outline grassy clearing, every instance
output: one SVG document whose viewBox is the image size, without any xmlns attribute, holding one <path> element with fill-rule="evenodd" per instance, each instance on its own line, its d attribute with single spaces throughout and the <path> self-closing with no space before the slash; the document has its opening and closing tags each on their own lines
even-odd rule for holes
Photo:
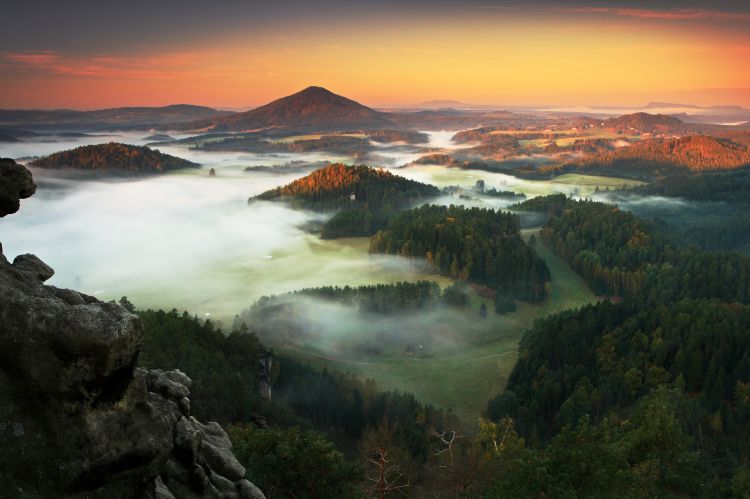
<svg viewBox="0 0 750 499">
<path fill-rule="evenodd" d="M 375 380 L 381 389 L 406 391 L 414 393 L 421 401 L 452 410 L 460 416 L 468 425 L 473 427 L 489 399 L 502 390 L 511 371 L 516 362 L 518 343 L 523 333 L 533 325 L 534 321 L 549 314 L 590 303 L 596 299 L 584 282 L 570 268 L 567 264 L 552 254 L 548 248 L 538 243 L 536 250 L 549 266 L 552 274 L 552 293 L 549 300 L 540 306 L 520 303 L 517 311 L 502 317 L 491 312 L 486 321 L 494 329 L 490 335 L 483 335 L 480 342 L 468 345 L 459 351 L 440 353 L 428 358 L 414 358 L 398 354 L 362 360 L 331 357 L 324 352 L 289 350 L 285 351 L 320 367 L 327 366 Z M 483 298 L 475 295 L 472 299 L 471 308 L 478 307 Z M 533 231 L 526 230 L 523 236 L 528 238 Z M 492 303 L 487 299 L 488 310 L 493 311 Z"/>
</svg>

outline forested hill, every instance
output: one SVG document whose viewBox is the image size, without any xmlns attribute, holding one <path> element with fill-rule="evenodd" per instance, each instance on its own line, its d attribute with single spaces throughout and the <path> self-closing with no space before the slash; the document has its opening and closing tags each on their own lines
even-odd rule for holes
<svg viewBox="0 0 750 499">
<path fill-rule="evenodd" d="M 603 122 L 604 127 L 625 132 L 633 130 L 650 133 L 668 133 L 683 132 L 692 128 L 673 116 L 658 114 L 653 114 L 642 112 L 638 112 L 607 119 Z"/>
<path fill-rule="evenodd" d="M 270 190 L 250 199 L 287 201 L 297 207 L 321 211 L 366 207 L 372 211 L 388 211 L 408 207 L 419 200 L 437 196 L 441 193 L 436 187 L 396 176 L 385 170 L 371 168 L 363 165 L 357 166 L 349 166 L 341 164 L 331 164 L 285 186 Z"/>
<path fill-rule="evenodd" d="M 743 144 L 727 139 L 701 135 L 692 135 L 678 138 L 657 139 L 645 140 L 611 151 L 590 155 L 565 165 L 563 169 L 577 168 L 592 171 L 614 169 L 623 174 L 653 174 L 655 169 L 668 173 L 683 170 L 694 171 L 731 170 L 750 166 L 750 148 Z"/>
<path fill-rule="evenodd" d="M 370 253 L 396 254 L 409 257 L 424 258 L 443 274 L 459 279 L 469 279 L 498 289 L 498 294 L 533 302 L 544 300 L 548 292 L 549 270 L 546 265 L 520 237 L 518 216 L 488 209 L 428 205 L 398 213 L 390 218 L 385 229 L 378 232 L 371 240 Z"/>
<path fill-rule="evenodd" d="M 103 171 L 107 170 L 128 173 L 161 173 L 172 170 L 187 168 L 200 168 L 200 165 L 180 158 L 162 153 L 144 146 L 136 146 L 119 143 L 111 142 L 106 144 L 88 145 L 69 150 L 60 152 L 35 160 L 29 164 L 34 167 L 59 169 L 66 168 Z"/>
</svg>

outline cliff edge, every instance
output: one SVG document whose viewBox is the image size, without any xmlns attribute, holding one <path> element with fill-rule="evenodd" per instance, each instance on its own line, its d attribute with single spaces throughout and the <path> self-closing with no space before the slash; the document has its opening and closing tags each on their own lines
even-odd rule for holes
<svg viewBox="0 0 750 499">
<path fill-rule="evenodd" d="M 0 497 L 57 497 L 236 498 L 264 498 L 263 492 L 244 478 L 245 470 L 232 453 L 229 437 L 217 423 L 202 424 L 190 415 L 189 377 L 180 371 L 145 370 L 135 367 L 143 336 L 140 319 L 115 303 L 105 303 L 85 294 L 44 284 L 55 272 L 35 255 L 19 255 L 10 263 L 0 248 L 0 462 Z M 19 200 L 33 194 L 35 187 L 28 171 L 11 160 L 0 160 L 0 215 L 16 212 Z"/>
</svg>

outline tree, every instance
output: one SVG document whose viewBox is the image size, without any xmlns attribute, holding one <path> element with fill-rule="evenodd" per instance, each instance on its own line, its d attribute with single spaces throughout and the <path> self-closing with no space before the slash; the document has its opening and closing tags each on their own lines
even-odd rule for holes
<svg viewBox="0 0 750 499">
<path fill-rule="evenodd" d="M 362 469 L 348 460 L 318 433 L 296 427 L 288 429 L 273 428 L 259 429 L 249 425 L 230 426 L 228 432 L 232 441 L 234 453 L 247 470 L 247 477 L 271 497 L 326 497 L 347 499 L 361 495 Z"/>
</svg>

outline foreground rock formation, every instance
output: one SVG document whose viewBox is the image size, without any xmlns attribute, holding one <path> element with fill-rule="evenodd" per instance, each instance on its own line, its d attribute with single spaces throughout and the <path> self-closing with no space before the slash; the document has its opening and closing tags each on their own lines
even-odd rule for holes
<svg viewBox="0 0 750 499">
<path fill-rule="evenodd" d="M 202 424 L 190 415 L 189 378 L 180 371 L 143 370 L 135 367 L 143 333 L 139 318 L 114 303 L 105 303 L 81 293 L 44 284 L 55 272 L 34 255 L 21 255 L 9 262 L 0 249 L 0 459 L 0 497 L 64 497 L 229 498 L 264 498 L 262 492 L 244 478 L 245 470 L 231 452 L 231 442 L 218 423 Z M 30 177 L 17 172 L 6 176 L 3 162 L 0 200 L 31 196 Z M 14 163 L 6 168 L 22 168 Z"/>
<path fill-rule="evenodd" d="M 20 199 L 29 198 L 36 190 L 36 186 L 33 182 L 31 173 L 22 166 L 15 163 L 12 159 L 0 158 L 0 217 L 19 211 Z"/>
</svg>

